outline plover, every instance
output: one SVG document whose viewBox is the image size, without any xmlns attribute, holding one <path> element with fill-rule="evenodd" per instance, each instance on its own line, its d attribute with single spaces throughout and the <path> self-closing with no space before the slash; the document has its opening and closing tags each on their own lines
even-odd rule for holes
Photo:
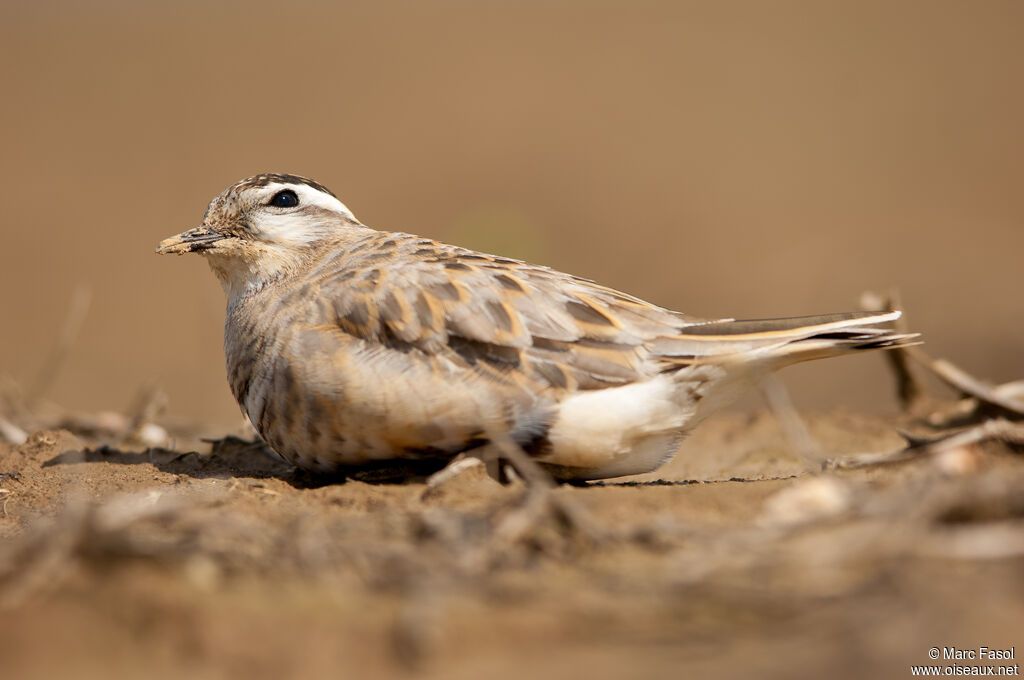
<svg viewBox="0 0 1024 680">
<path fill-rule="evenodd" d="M 230 389 L 258 432 L 279 455 L 300 467 L 325 472 L 387 460 L 449 460 L 461 452 L 479 454 L 492 448 L 493 432 L 511 439 L 559 480 L 590 480 L 649 472 L 672 458 L 683 436 L 714 410 L 772 371 L 797 362 L 907 344 L 916 337 L 877 327 L 899 317 L 899 312 L 857 312 L 767 320 L 705 319 L 666 309 L 586 279 L 510 258 L 484 254 L 407 233 L 379 231 L 363 225 L 331 191 L 313 180 L 286 174 L 261 174 L 238 182 L 213 199 L 200 226 L 162 241 L 157 253 L 199 253 L 206 258 L 227 296 L 224 346 Z"/>
</svg>

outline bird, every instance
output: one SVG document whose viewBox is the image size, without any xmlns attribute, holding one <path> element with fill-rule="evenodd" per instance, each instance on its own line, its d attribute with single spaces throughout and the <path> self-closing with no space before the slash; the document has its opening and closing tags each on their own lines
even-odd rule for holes
<svg viewBox="0 0 1024 680">
<path fill-rule="evenodd" d="M 320 183 L 298 175 L 263 173 L 234 183 L 210 202 L 200 225 L 159 243 L 160 254 L 197 253 L 205 258 L 226 294 L 224 345 L 228 381 L 235 399 L 260 436 L 275 453 L 299 468 L 328 474 L 378 464 L 418 461 L 443 466 L 465 456 L 494 457 L 498 440 L 511 441 L 559 482 L 581 482 L 651 472 L 672 458 L 685 435 L 706 417 L 779 368 L 796 362 L 913 344 L 918 336 L 880 326 L 899 318 L 900 311 L 854 312 L 774 319 L 703 318 L 667 309 L 588 279 L 511 258 L 482 253 L 408 233 L 377 230 L 362 224 L 334 193 Z"/>
</svg>

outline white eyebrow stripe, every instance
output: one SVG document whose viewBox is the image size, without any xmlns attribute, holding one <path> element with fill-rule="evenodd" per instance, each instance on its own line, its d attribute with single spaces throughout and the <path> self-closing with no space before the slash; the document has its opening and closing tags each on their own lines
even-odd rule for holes
<svg viewBox="0 0 1024 680">
<path fill-rule="evenodd" d="M 278 183 L 270 183 L 261 192 L 261 203 L 266 204 L 276 194 L 282 190 L 289 189 L 295 192 L 299 199 L 299 207 L 311 205 L 323 208 L 330 211 L 342 213 L 350 218 L 355 219 L 354 215 L 348 207 L 335 197 L 304 184 Z"/>
<path fill-rule="evenodd" d="M 280 183 L 271 183 L 260 190 L 259 201 L 263 206 L 253 227 L 263 239 L 274 243 L 299 245 L 307 244 L 320 239 L 325 232 L 334 228 L 338 217 L 347 217 L 355 222 L 354 214 L 337 198 L 304 184 Z M 285 189 L 294 191 L 299 199 L 298 207 L 292 209 L 276 208 L 266 205 L 274 195 Z"/>
</svg>

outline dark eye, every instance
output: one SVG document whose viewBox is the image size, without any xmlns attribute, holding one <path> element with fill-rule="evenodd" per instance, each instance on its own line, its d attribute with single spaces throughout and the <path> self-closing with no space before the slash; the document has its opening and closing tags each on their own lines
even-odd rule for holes
<svg viewBox="0 0 1024 680">
<path fill-rule="evenodd" d="M 281 208 L 289 208 L 298 206 L 299 202 L 298 195 L 292 190 L 286 189 L 276 193 L 270 200 L 268 205 Z"/>
</svg>

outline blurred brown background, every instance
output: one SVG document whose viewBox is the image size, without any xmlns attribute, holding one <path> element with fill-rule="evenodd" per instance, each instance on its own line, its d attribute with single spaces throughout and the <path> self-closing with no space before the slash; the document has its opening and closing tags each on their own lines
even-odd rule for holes
<svg viewBox="0 0 1024 680">
<path fill-rule="evenodd" d="M 172 413 L 229 425 L 240 419 L 223 377 L 221 291 L 201 258 L 160 258 L 152 252 L 158 240 L 197 224 L 209 199 L 236 180 L 265 170 L 306 174 L 328 185 L 370 226 L 412 232 L 532 260 L 599 280 L 667 306 L 702 315 L 781 316 L 851 309 L 862 290 L 899 286 L 912 328 L 926 333 L 930 349 L 989 379 L 1024 377 L 1024 303 L 1020 298 L 1024 252 L 1024 5 L 1016 0 L 967 2 L 560 1 L 278 3 L 185 1 L 166 6 L 108 1 L 4 4 L 0 32 L 2 197 L 0 370 L 28 388 L 38 379 L 77 285 L 90 288 L 93 301 L 77 341 L 47 395 L 68 407 L 123 409 L 143 382 L 158 382 L 169 392 Z M 882 362 L 873 357 L 796 367 L 786 374 L 799 406 L 888 409 L 893 399 Z"/>
</svg>

